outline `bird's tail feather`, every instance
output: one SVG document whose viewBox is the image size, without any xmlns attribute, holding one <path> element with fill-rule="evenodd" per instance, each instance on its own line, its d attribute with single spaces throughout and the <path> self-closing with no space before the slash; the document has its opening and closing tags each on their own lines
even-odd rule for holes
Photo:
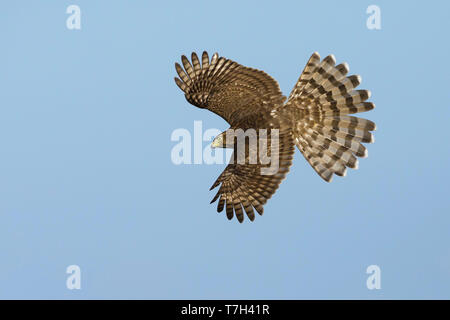
<svg viewBox="0 0 450 320">
<path fill-rule="evenodd" d="M 370 97 L 370 90 L 355 90 L 362 80 L 358 75 L 346 76 L 349 70 L 346 63 L 335 65 L 335 60 L 333 55 L 328 56 L 321 61 L 318 53 L 313 53 L 290 95 L 286 107 L 293 120 L 293 131 L 295 143 L 306 159 L 318 174 L 326 181 L 330 182 L 334 173 L 343 177 L 346 173 L 346 167 L 355 168 L 359 167 L 357 157 L 367 157 L 367 149 L 362 143 L 369 143 L 375 141 L 371 132 L 377 127 L 372 121 L 348 115 L 374 109 L 374 103 L 365 101 Z"/>
</svg>

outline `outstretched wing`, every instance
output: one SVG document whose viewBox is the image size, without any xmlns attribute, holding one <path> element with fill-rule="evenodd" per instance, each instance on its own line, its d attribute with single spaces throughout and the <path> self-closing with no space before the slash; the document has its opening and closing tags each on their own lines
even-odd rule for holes
<svg viewBox="0 0 450 320">
<path fill-rule="evenodd" d="M 278 83 L 263 71 L 245 67 L 231 60 L 219 56 L 215 52 L 210 61 L 206 50 L 202 55 L 202 59 L 201 63 L 196 53 L 192 53 L 192 65 L 183 54 L 182 61 L 184 69 L 178 63 L 174 64 L 180 79 L 175 77 L 175 82 L 185 94 L 187 101 L 196 106 L 201 108 L 205 108 L 217 114 L 226 120 L 232 126 L 248 115 L 255 114 L 263 109 L 268 110 L 282 104 L 286 98 L 282 95 Z"/>
<path fill-rule="evenodd" d="M 214 183 L 210 190 L 220 185 L 219 190 L 211 202 L 212 203 L 219 199 L 217 211 L 221 213 L 225 207 L 227 217 L 230 221 L 235 214 L 239 222 L 243 222 L 244 219 L 243 210 L 252 222 L 255 217 L 253 207 L 261 216 L 263 213 L 263 206 L 267 201 L 273 195 L 288 172 L 291 165 L 294 152 L 294 144 L 290 130 L 280 133 L 278 137 L 269 136 L 268 147 L 267 153 L 271 160 L 270 164 L 263 165 L 259 163 L 255 164 L 251 164 L 247 153 L 244 164 L 239 164 L 236 158 L 237 150 L 233 153 L 232 161 Z M 268 173 L 261 169 L 269 169 L 270 166 L 274 169 Z"/>
</svg>

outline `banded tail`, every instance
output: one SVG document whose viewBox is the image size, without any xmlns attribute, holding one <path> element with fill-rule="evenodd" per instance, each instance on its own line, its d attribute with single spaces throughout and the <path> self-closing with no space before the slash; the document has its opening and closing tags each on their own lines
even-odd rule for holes
<svg viewBox="0 0 450 320">
<path fill-rule="evenodd" d="M 367 157 L 367 148 L 361 143 L 370 143 L 375 141 L 371 131 L 376 130 L 376 125 L 372 121 L 352 116 L 350 114 L 368 111 L 375 107 L 372 102 L 365 102 L 370 96 L 370 90 L 354 90 L 361 82 L 360 76 L 356 75 L 346 76 L 349 71 L 347 63 L 337 65 L 333 55 L 329 55 L 321 61 L 317 52 L 312 55 L 290 95 L 286 107 L 295 120 L 293 124 L 293 134 L 295 143 L 306 159 L 314 169 L 325 181 L 330 182 L 334 174 L 345 177 L 347 167 L 358 169 L 358 157 Z"/>
</svg>

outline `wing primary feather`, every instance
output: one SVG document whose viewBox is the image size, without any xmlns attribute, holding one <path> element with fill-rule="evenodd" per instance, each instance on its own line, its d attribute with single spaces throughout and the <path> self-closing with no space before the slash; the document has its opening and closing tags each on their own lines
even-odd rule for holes
<svg viewBox="0 0 450 320">
<path fill-rule="evenodd" d="M 192 52 L 191 58 L 193 65 L 194 71 L 196 76 L 199 76 L 201 72 L 201 67 L 200 62 L 196 53 L 194 52 Z"/>
</svg>

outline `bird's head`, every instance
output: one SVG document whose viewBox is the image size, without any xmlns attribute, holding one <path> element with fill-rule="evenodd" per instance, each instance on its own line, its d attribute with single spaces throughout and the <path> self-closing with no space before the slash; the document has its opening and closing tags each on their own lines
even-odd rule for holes
<svg viewBox="0 0 450 320">
<path fill-rule="evenodd" d="M 215 137 L 211 145 L 211 148 L 233 148 L 234 144 L 234 138 L 229 130 L 223 132 L 222 133 Z M 227 134 L 228 131 L 228 136 Z"/>
</svg>

